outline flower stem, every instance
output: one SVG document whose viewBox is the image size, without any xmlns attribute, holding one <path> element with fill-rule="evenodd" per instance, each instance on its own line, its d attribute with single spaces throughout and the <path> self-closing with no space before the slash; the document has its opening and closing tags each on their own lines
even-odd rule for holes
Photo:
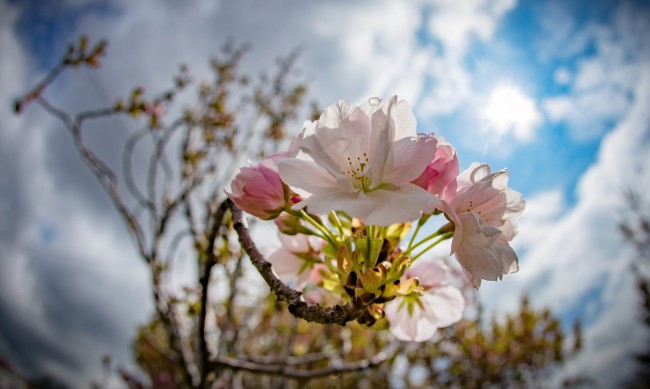
<svg viewBox="0 0 650 389">
<path fill-rule="evenodd" d="M 453 236 L 453 232 L 448 232 L 442 234 L 439 239 L 436 240 L 420 252 L 411 258 L 411 263 L 413 262 L 423 254 L 441 242 L 450 238 Z"/>
<path fill-rule="evenodd" d="M 331 211 L 330 214 L 331 217 L 334 222 L 335 226 L 338 230 L 340 235 L 344 235 L 343 227 L 341 222 L 336 212 L 335 211 Z"/>
<path fill-rule="evenodd" d="M 428 219 L 428 215 L 425 219 L 424 214 L 418 221 L 418 223 L 411 238 L 407 247 L 407 251 L 411 251 L 410 250 L 417 235 L 421 227 L 425 224 Z"/>
<path fill-rule="evenodd" d="M 337 213 L 335 211 L 331 211 L 330 214 L 335 226 L 339 232 L 339 237 L 344 241 L 345 245 L 347 248 L 349 253 L 353 252 L 352 251 L 352 246 L 349 237 L 345 234 L 342 223 L 341 222 L 339 218 Z"/>
<path fill-rule="evenodd" d="M 448 236 L 453 236 L 453 223 L 447 223 L 432 234 L 426 237 L 414 245 L 409 244 L 409 248 L 404 252 L 404 255 L 408 255 L 415 249 L 425 243 L 441 235 L 452 234 Z M 428 250 L 429 249 L 425 250 L 423 252 Z M 445 238 L 446 239 L 449 237 Z"/>
<path fill-rule="evenodd" d="M 304 210 L 300 210 L 302 217 L 322 234 L 322 238 L 326 240 L 336 248 L 338 247 L 336 240 L 332 236 L 330 232 L 326 227 L 319 223 L 315 220 Z"/>
</svg>

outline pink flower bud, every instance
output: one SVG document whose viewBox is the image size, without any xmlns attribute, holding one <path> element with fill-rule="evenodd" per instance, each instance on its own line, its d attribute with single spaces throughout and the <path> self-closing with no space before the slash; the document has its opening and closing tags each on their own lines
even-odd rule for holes
<svg viewBox="0 0 650 389">
<path fill-rule="evenodd" d="M 231 183 L 231 193 L 227 193 L 228 197 L 241 209 L 248 213 L 265 220 L 273 219 L 288 207 L 288 203 L 289 191 L 286 185 L 281 181 L 277 168 L 273 159 L 268 158 L 261 161 L 257 166 L 251 167 L 243 167 Z"/>
<path fill-rule="evenodd" d="M 415 184 L 435 195 L 442 195 L 445 189 L 459 174 L 459 165 L 457 156 L 455 150 L 452 145 L 448 143 L 441 137 L 436 137 L 433 134 L 426 136 L 437 139 L 438 143 L 436 153 L 432 161 L 426 167 L 420 176 L 411 183 Z"/>
</svg>

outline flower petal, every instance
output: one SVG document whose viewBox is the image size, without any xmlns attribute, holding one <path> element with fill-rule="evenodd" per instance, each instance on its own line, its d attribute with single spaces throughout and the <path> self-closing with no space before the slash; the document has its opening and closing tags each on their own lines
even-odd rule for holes
<svg viewBox="0 0 650 389">
<path fill-rule="evenodd" d="M 352 186 L 345 177 L 335 177 L 330 174 L 318 164 L 316 162 L 297 158 L 285 158 L 280 159 L 276 162 L 281 179 L 288 185 L 300 188 L 310 193 L 319 193 L 325 191 L 335 190 L 340 190 L 341 185 L 351 190 Z"/>
<path fill-rule="evenodd" d="M 347 170 L 348 158 L 353 161 L 369 152 L 372 126 L 370 117 L 357 107 L 353 107 L 346 101 L 341 101 L 336 104 L 328 106 L 318 122 L 313 132 L 306 132 L 303 139 L 299 144 L 299 148 L 318 162 L 326 170 L 335 176 L 343 173 L 340 172 Z"/>
<path fill-rule="evenodd" d="M 399 140 L 403 138 L 412 138 L 417 136 L 417 120 L 411 108 L 406 100 L 400 100 L 392 107 L 391 117 L 394 123 L 395 129 L 394 139 Z"/>
<path fill-rule="evenodd" d="M 387 226 L 395 223 L 411 221 L 419 217 L 421 213 L 432 213 L 440 199 L 423 189 L 413 184 L 409 183 L 395 189 L 389 188 L 380 188 L 366 194 L 373 203 L 381 205 L 362 215 L 357 216 L 367 224 Z"/>
<path fill-rule="evenodd" d="M 414 264 L 405 272 L 404 277 L 409 278 L 419 278 L 419 285 L 427 289 L 449 285 L 449 270 L 445 264 L 440 261 L 429 259 L 422 259 L 424 260 L 419 260 Z"/>
<path fill-rule="evenodd" d="M 481 279 L 494 281 L 501 278 L 504 273 L 504 265 L 500 256 L 510 254 L 495 247 L 497 239 L 501 233 L 497 228 L 482 224 L 479 217 L 469 211 L 469 213 L 457 214 L 457 220 L 461 225 L 462 233 L 460 242 L 453 242 L 452 246 L 458 247 L 455 252 L 458 261 L 466 272 L 468 278 L 477 289 L 480 285 Z M 455 234 L 453 240 L 459 239 Z"/>
<path fill-rule="evenodd" d="M 465 307 L 465 301 L 460 290 L 450 285 L 432 289 L 429 293 L 425 293 L 421 296 L 421 300 L 424 306 L 424 311 L 426 316 L 432 324 L 434 326 L 439 328 L 446 327 L 459 321 L 462 317 L 463 311 Z"/>
<path fill-rule="evenodd" d="M 310 249 L 310 245 L 309 241 L 308 236 L 304 234 L 288 235 L 280 233 L 278 235 L 283 248 L 293 253 L 307 253 Z"/>
<path fill-rule="evenodd" d="M 407 137 L 413 138 L 417 136 L 417 120 L 411 108 L 406 100 L 397 101 L 397 96 L 392 96 L 391 98 L 384 100 L 374 97 L 367 100 L 358 107 L 371 116 L 379 110 L 383 111 L 385 116 L 390 116 L 394 124 L 395 132 L 394 139 L 397 140 Z M 390 105 L 390 115 L 388 113 Z"/>
<path fill-rule="evenodd" d="M 378 205 L 369 201 L 363 192 L 357 191 L 346 192 L 337 190 L 316 193 L 300 202 L 295 204 L 293 208 L 302 208 L 307 207 L 311 213 L 323 214 L 333 210 L 343 211 L 350 216 L 360 218 L 372 212 Z"/>
<path fill-rule="evenodd" d="M 434 158 L 436 154 L 437 141 L 433 138 L 426 138 L 422 137 L 417 139 L 413 138 L 403 138 L 393 143 L 385 165 L 383 181 L 397 185 L 403 185 L 417 179 L 420 175 Z"/>
<path fill-rule="evenodd" d="M 406 304 L 403 304 L 403 299 L 398 298 L 386 303 L 384 309 L 386 317 L 390 324 L 390 332 L 398 339 L 404 341 L 409 341 L 420 342 L 428 340 L 434 335 L 437 329 L 424 315 L 424 310 L 416 304 L 413 306 L 413 310 L 410 315 Z"/>
<path fill-rule="evenodd" d="M 288 282 L 296 278 L 303 264 L 302 260 L 291 252 L 284 248 L 280 248 L 271 254 L 268 258 L 268 262 L 270 262 L 274 271 L 283 282 Z"/>
<path fill-rule="evenodd" d="M 372 123 L 372 131 L 370 139 L 370 159 L 367 174 L 370 178 L 372 183 L 376 185 L 384 182 L 384 171 L 391 147 L 394 141 L 395 128 L 390 116 L 392 107 L 396 100 L 396 97 L 393 97 L 380 109 L 374 112 L 371 117 Z"/>
</svg>

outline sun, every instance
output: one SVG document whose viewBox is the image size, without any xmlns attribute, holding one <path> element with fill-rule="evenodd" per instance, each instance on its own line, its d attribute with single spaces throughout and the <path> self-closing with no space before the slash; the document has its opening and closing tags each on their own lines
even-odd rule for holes
<svg viewBox="0 0 650 389">
<path fill-rule="evenodd" d="M 503 136 L 510 132 L 518 139 L 524 141 L 532 139 L 535 128 L 541 120 L 541 115 L 537 109 L 534 100 L 522 93 L 518 88 L 508 85 L 504 85 L 496 88 L 492 94 L 486 107 L 483 112 L 483 115 L 489 122 L 487 129 L 493 131 L 498 135 Z"/>
</svg>

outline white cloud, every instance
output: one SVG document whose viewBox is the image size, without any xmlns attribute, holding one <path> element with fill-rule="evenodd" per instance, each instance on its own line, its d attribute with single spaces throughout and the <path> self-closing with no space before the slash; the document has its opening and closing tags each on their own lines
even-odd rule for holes
<svg viewBox="0 0 650 389">
<path fill-rule="evenodd" d="M 587 46 L 591 28 L 580 29 L 575 16 L 568 7 L 560 1 L 552 1 L 548 2 L 539 2 L 536 14 L 537 20 L 543 32 L 532 42 L 537 51 L 538 58 L 543 62 L 547 62 L 554 58 L 570 58 L 582 52 Z"/>
<path fill-rule="evenodd" d="M 566 44 L 555 47 L 556 52 L 545 53 L 563 59 L 569 51 L 573 56 L 586 49 L 591 42 L 594 48 L 594 54 L 588 54 L 577 61 L 578 65 L 573 80 L 563 68 L 556 70 L 556 82 L 570 86 L 569 93 L 547 98 L 541 103 L 550 121 L 566 123 L 573 138 L 577 140 L 593 140 L 600 136 L 625 114 L 631 103 L 630 95 L 634 92 L 642 68 L 638 64 L 650 54 L 647 41 L 639 38 L 650 33 L 647 23 L 641 22 L 649 18 L 646 10 L 633 10 L 626 5 L 622 5 L 617 8 L 612 29 L 594 21 L 576 31 L 571 28 L 572 34 L 554 32 L 562 39 L 566 40 Z M 560 17 L 552 11 L 542 21 L 549 26 L 554 26 L 561 30 L 566 27 L 568 15 Z M 580 48 L 571 51 L 568 47 Z"/>
<path fill-rule="evenodd" d="M 629 106 L 630 100 L 628 95 L 629 91 L 612 88 L 599 88 L 595 90 L 583 93 L 576 93 L 571 96 L 562 96 L 544 99 L 542 105 L 551 122 L 566 122 L 573 139 L 580 141 L 595 139 L 600 136 L 615 122 L 620 119 Z"/>
<path fill-rule="evenodd" d="M 565 314 L 583 310 L 587 326 L 585 333 L 585 351 L 569 367 L 567 373 L 579 372 L 598 380 L 603 387 L 614 387 L 631 372 L 630 354 L 644 343 L 644 330 L 638 319 L 638 305 L 629 266 L 636 254 L 626 245 L 618 229 L 622 217 L 619 210 L 623 208 L 623 193 L 628 187 L 646 194 L 650 189 L 650 140 L 648 136 L 650 125 L 650 68 L 647 62 L 641 64 L 646 70 L 641 73 L 635 89 L 634 102 L 617 126 L 602 141 L 597 160 L 580 179 L 577 190 L 577 204 L 564 215 L 562 196 L 557 192 L 544 193 L 530 199 L 520 224 L 521 236 L 515 239 L 515 247 L 525 253 L 521 259 L 520 273 L 506 277 L 501 285 L 487 283 L 480 293 L 485 295 L 484 301 L 493 309 L 501 308 L 514 309 L 517 295 L 527 291 L 531 296 L 534 304 L 551 306 L 556 313 Z M 592 309 L 581 307 L 584 303 L 591 305 Z"/>
<path fill-rule="evenodd" d="M 435 2 L 435 10 L 432 14 L 428 23 L 429 30 L 433 36 L 439 39 L 451 57 L 461 58 L 466 55 L 472 38 L 478 38 L 484 41 L 489 41 L 492 37 L 500 18 L 515 6 L 516 0 L 489 1 L 483 0 L 475 0 L 459 2 L 441 0 Z"/>
<path fill-rule="evenodd" d="M 572 75 L 569 70 L 565 67 L 558 67 L 554 73 L 554 81 L 559 85 L 567 85 L 571 82 L 572 78 Z"/>
<path fill-rule="evenodd" d="M 465 61 L 472 43 L 476 40 L 483 42 L 489 42 L 492 38 L 498 22 L 516 5 L 516 1 L 487 1 L 481 0 L 457 2 L 443 0 L 434 2 L 434 6 L 426 25 L 432 39 L 441 43 L 441 52 L 433 52 L 426 78 L 432 86 L 429 90 L 425 90 L 416 108 L 417 112 L 421 117 L 429 119 L 438 115 L 452 113 L 473 97 L 474 89 L 472 76 L 466 65 Z"/>
<path fill-rule="evenodd" d="M 551 233 L 558 220 L 563 214 L 566 208 L 564 201 L 563 194 L 560 190 L 551 190 L 553 191 L 544 192 L 537 194 L 533 197 L 526 200 L 526 205 L 525 212 L 517 220 L 519 233 L 513 243 L 513 247 L 518 250 L 528 250 L 535 247 L 538 243 L 540 236 L 546 236 Z"/>
<path fill-rule="evenodd" d="M 0 60 L 0 114 L 2 121 L 0 135 L 0 266 L 0 303 L 3 313 L 3 336 L 0 340 L 0 355 L 11 358 L 18 369 L 28 372 L 52 373 L 77 387 L 87 386 L 89 380 L 100 377 L 102 356 L 108 352 L 122 365 L 133 365 L 127 341 L 133 336 L 137 324 L 143 321 L 151 310 L 146 273 L 134 254 L 133 245 L 121 226 L 111 225 L 115 218 L 97 218 L 103 212 L 86 208 L 83 199 L 87 193 L 74 193 L 64 197 L 67 188 L 60 188 L 50 157 L 57 153 L 65 154 L 70 150 L 53 150 L 53 133 L 68 141 L 67 134 L 60 128 L 52 128 L 53 119 L 31 105 L 23 116 L 15 116 L 11 110 L 13 100 L 30 87 L 43 75 L 34 71 L 12 28 L 19 15 L 17 10 L 0 3 L 0 50 L 12 61 Z M 93 178 L 86 176 L 86 182 L 97 185 Z M 104 196 L 104 209 L 109 207 Z"/>
</svg>

